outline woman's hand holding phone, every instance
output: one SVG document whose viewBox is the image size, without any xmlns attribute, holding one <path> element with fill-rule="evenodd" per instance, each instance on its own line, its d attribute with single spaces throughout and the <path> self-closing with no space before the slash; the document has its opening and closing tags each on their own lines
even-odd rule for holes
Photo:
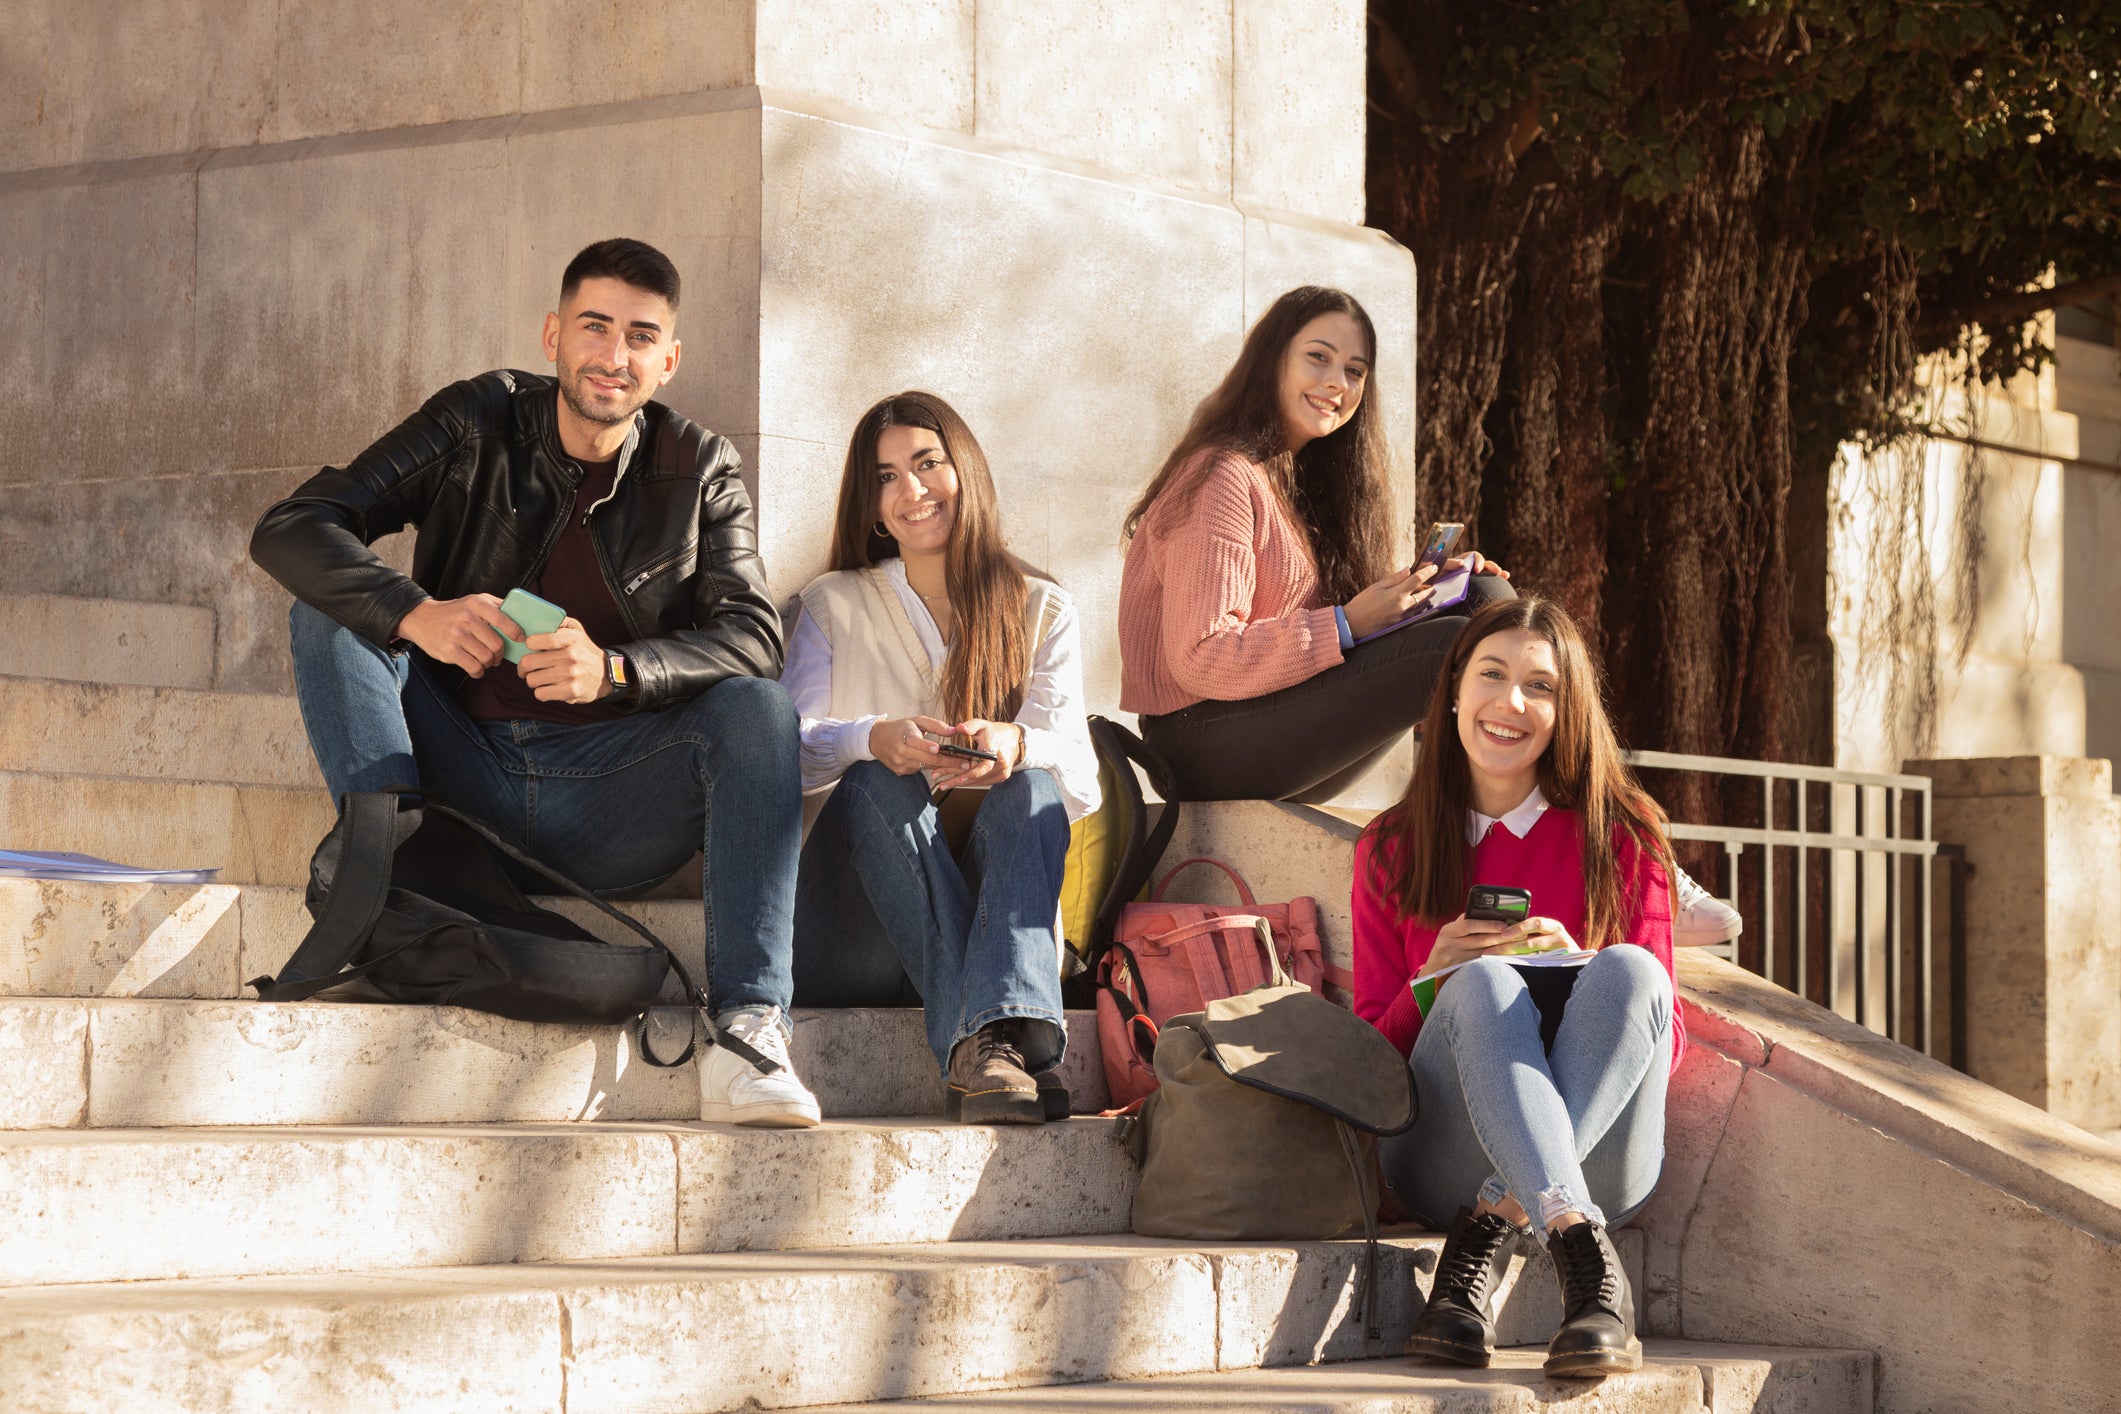
<svg viewBox="0 0 2121 1414">
<path fill-rule="evenodd" d="M 945 757 L 944 763 L 931 777 L 932 787 L 938 791 L 959 787 L 992 787 L 1009 778 L 1021 753 L 1024 729 L 1013 723 L 1001 723 L 972 719 L 951 728 L 943 728 L 978 749 L 994 753 L 997 759 L 992 761 Z"/>
<path fill-rule="evenodd" d="M 922 734 L 950 735 L 954 730 L 949 724 L 928 716 L 913 716 L 907 718 L 878 720 L 870 730 L 869 745 L 873 757 L 897 775 L 904 776 L 926 769 L 936 768 L 946 760 L 935 744 Z"/>
<path fill-rule="evenodd" d="M 1426 603 L 1431 593 L 1427 586 L 1436 572 L 1433 566 L 1423 565 L 1406 570 L 1393 572 L 1363 590 L 1343 607 L 1351 635 L 1359 640 L 1388 628 Z"/>
<path fill-rule="evenodd" d="M 1439 928 L 1434 946 L 1415 980 L 1479 956 L 1518 956 L 1574 947 L 1573 940 L 1564 926 L 1554 919 L 1534 916 L 1514 924 L 1461 916 Z"/>
</svg>

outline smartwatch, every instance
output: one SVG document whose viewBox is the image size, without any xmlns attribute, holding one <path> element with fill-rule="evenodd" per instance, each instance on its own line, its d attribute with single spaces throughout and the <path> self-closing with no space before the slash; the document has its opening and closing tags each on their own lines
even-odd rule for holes
<svg viewBox="0 0 2121 1414">
<path fill-rule="evenodd" d="M 627 659 L 621 651 L 605 650 L 605 680 L 610 687 L 612 697 L 623 698 L 631 697 L 634 687 L 634 682 Z"/>
</svg>

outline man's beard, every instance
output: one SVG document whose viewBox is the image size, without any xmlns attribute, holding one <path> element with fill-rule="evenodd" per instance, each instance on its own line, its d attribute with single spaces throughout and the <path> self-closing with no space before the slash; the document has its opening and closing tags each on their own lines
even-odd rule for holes
<svg viewBox="0 0 2121 1414">
<path fill-rule="evenodd" d="M 621 406 L 598 405 L 583 385 L 584 367 L 578 366 L 574 369 L 561 372 L 559 380 L 561 394 L 575 414 L 586 421 L 602 425 L 613 425 L 630 420 L 646 398 L 638 383 L 624 373 L 596 375 L 627 379 L 630 392 L 637 395 Z"/>
</svg>

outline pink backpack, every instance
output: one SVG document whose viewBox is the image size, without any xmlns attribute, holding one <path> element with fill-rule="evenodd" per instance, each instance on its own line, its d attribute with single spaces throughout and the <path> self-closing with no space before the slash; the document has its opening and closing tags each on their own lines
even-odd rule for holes
<svg viewBox="0 0 2121 1414">
<path fill-rule="evenodd" d="M 1292 981 L 1322 995 L 1324 981 L 1352 989 L 1352 978 L 1345 970 L 1327 966 L 1322 953 L 1315 899 L 1300 896 L 1285 904 L 1259 905 L 1243 878 L 1217 859 L 1197 857 L 1179 862 L 1158 881 L 1147 902 L 1127 904 L 1121 912 L 1112 944 L 1100 959 L 1096 999 L 1099 1039 L 1112 1107 L 1122 1108 L 1141 1100 L 1158 1087 L 1152 1056 L 1161 1026 L 1174 1016 L 1202 1011 L 1210 1001 L 1233 996 L 1270 983 Z M 1229 876 L 1242 902 L 1236 906 L 1163 902 L 1163 895 L 1175 874 L 1195 863 L 1211 864 Z"/>
</svg>

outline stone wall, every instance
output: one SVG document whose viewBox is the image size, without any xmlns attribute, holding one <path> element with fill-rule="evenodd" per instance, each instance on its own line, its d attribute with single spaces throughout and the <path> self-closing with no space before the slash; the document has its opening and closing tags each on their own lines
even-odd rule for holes
<svg viewBox="0 0 2121 1414">
<path fill-rule="evenodd" d="M 1362 226 L 1364 7 L 1350 0 L 1295 10 L 1263 0 L 1172 0 L 1125 6 L 999 0 L 890 0 L 862 8 L 761 0 L 692 0 L 640 11 L 554 0 L 393 0 L 354 8 L 288 3 L 78 8 L 29 0 L 0 55 L 0 289 L 0 374 L 28 393 L 0 406 L 0 589 L 206 605 L 218 611 L 217 686 L 285 690 L 284 596 L 247 563 L 243 543 L 258 511 L 321 464 L 342 462 L 449 381 L 495 366 L 541 367 L 536 335 L 567 256 L 593 238 L 633 233 L 670 252 L 688 281 L 672 406 L 733 437 L 748 461 L 775 590 L 789 595 L 822 566 L 830 503 L 854 417 L 875 398 L 915 385 L 944 394 L 964 412 L 994 462 L 1012 543 L 1082 601 L 1092 709 L 1116 710 L 1118 520 L 1267 302 L 1299 282 L 1339 283 L 1363 298 L 1381 327 L 1376 383 L 1398 459 L 1402 519 L 1412 518 L 1413 269 L 1407 252 Z"/>
<path fill-rule="evenodd" d="M 1691 1047 L 1670 1092 L 1667 1157 L 1656 1195 L 1636 1223 L 1645 1235 L 1644 1330 L 1689 1339 L 1856 1346 L 1877 1353 L 1879 1414 L 1948 1410 L 2051 1410 L 2110 1407 L 2115 1383 L 2109 1297 L 2121 1265 L 2121 1168 L 2105 1142 L 1695 950 L 1682 950 L 1678 968 Z"/>
<path fill-rule="evenodd" d="M 2109 548 L 2121 538 L 2121 369 L 2112 350 L 2061 338 L 2054 367 L 1968 399 L 1940 366 L 1930 369 L 1929 415 L 1955 433 L 1882 454 L 1846 447 L 1832 477 L 1829 541 L 1829 617 L 1833 646 L 1835 765 L 1892 772 L 1904 757 L 2111 756 L 2121 753 L 2121 636 L 2112 631 L 2121 610 L 2121 565 Z M 1895 567 L 1885 546 L 1910 532 L 1920 547 Z"/>
</svg>

